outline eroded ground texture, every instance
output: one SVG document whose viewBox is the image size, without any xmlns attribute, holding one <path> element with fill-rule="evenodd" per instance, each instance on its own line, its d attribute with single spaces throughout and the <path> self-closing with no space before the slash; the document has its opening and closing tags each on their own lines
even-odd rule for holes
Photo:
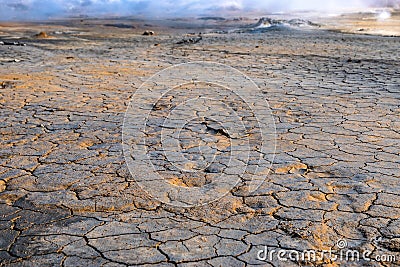
<svg viewBox="0 0 400 267">
<path fill-rule="evenodd" d="M 399 266 L 400 252 L 400 84 L 400 38 L 354 35 L 322 31 L 307 32 L 291 30 L 248 33 L 210 33 L 194 43 L 181 32 L 143 36 L 128 29 L 78 29 L 50 34 L 54 38 L 32 39 L 33 33 L 21 27 L 15 33 L 2 31 L 4 41 L 16 35 L 27 36 L 26 46 L 0 45 L 0 111 L 1 139 L 0 164 L 0 265 L 11 266 L 254 266 L 340 265 L 345 266 Z M 252 78 L 260 88 L 269 104 L 275 121 L 277 142 L 275 159 L 262 185 L 249 196 L 241 183 L 223 198 L 209 205 L 191 208 L 181 208 L 162 204 L 139 187 L 127 168 L 122 149 L 122 129 L 124 114 L 131 97 L 143 82 L 158 71 L 175 64 L 198 60 L 213 61 L 232 66 Z M 398 260 L 390 262 L 333 260 L 328 257 L 314 261 L 298 260 L 279 261 L 276 256 L 264 261 L 257 259 L 258 250 L 266 248 L 302 251 L 308 249 L 338 251 L 337 242 L 341 240 L 347 242 L 347 248 L 361 251 L 371 251 L 371 258 L 377 255 L 396 255 Z M 213 142 L 221 153 L 229 148 L 229 134 L 201 118 L 185 127 L 186 149 L 197 148 L 190 141 L 191 136 L 207 135 L 204 147 Z M 184 177 L 169 177 L 172 184 L 187 187 L 203 185 L 216 174 L 225 170 L 218 164 L 193 181 Z M 162 157 L 155 157 L 158 168 L 168 168 L 168 161 Z M 152 152 L 157 151 L 157 138 L 148 144 Z M 161 115 L 168 103 L 155 108 Z M 229 95 L 221 89 L 221 97 Z"/>
</svg>

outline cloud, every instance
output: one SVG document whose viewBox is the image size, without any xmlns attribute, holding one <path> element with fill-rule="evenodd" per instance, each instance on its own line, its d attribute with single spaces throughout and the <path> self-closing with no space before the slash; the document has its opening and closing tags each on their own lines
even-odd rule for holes
<svg viewBox="0 0 400 267">
<path fill-rule="evenodd" d="M 298 10 L 333 11 L 349 9 L 359 9 L 374 5 L 381 6 L 387 5 L 400 7 L 400 0 L 326 0 L 322 1 L 318 0 L 223 0 L 219 1 L 199 0 L 0 0 L 0 20 L 18 20 L 23 19 L 27 20 L 44 19 L 82 15 L 93 16 L 120 15 L 120 16 L 133 15 L 152 17 L 196 16 L 201 15 L 221 15 L 233 13 L 242 14 L 249 12 L 288 12 Z"/>
</svg>

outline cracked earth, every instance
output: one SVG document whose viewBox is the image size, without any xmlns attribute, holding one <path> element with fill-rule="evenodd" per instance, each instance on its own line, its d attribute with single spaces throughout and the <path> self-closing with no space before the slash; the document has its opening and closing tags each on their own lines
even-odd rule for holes
<svg viewBox="0 0 400 267">
<path fill-rule="evenodd" d="M 400 88 L 399 37 L 385 37 L 344 34 L 320 30 L 307 32 L 291 30 L 254 33 L 205 34 L 198 43 L 180 42 L 188 36 L 178 31 L 146 36 L 130 33 L 131 29 L 104 30 L 100 27 L 85 28 L 51 25 L 46 29 L 65 32 L 48 39 L 25 38 L 26 46 L 0 46 L 0 129 L 1 133 L 0 166 L 0 266 L 7 266 L 280 266 L 316 265 L 333 266 L 400 266 Z M 124 115 L 132 96 L 142 83 L 159 71 L 176 64 L 199 60 L 219 62 L 235 68 L 250 77 L 259 87 L 269 104 L 276 125 L 276 153 L 272 165 L 265 159 L 260 163 L 268 166 L 264 183 L 254 192 L 247 194 L 245 183 L 240 183 L 219 200 L 208 205 L 188 208 L 175 207 L 159 202 L 136 183 L 125 162 L 122 146 L 122 131 Z M 300 251 L 337 249 L 336 241 L 345 239 L 350 249 L 371 251 L 373 255 L 397 255 L 396 262 L 344 262 L 324 258 L 315 262 L 267 260 L 262 261 L 257 258 L 257 252 L 265 247 Z M 230 150 L 230 134 L 205 116 L 198 116 L 196 120 L 188 122 L 180 136 L 181 146 L 191 160 L 198 160 L 199 148 L 223 155 Z M 169 171 L 167 180 L 172 184 L 184 187 L 198 187 L 206 184 L 218 174 L 226 171 L 223 157 L 213 165 L 204 165 L 202 160 L 185 168 L 200 170 L 194 180 L 176 174 L 172 165 L 159 153 L 158 138 L 149 138 L 148 146 L 155 167 Z M 154 108 L 152 137 L 158 136 L 157 120 L 180 93 L 165 96 Z M 1 37 L 6 40 L 16 35 L 32 36 L 30 31 L 21 26 L 9 31 L 1 27 Z M 212 94 L 230 99 L 224 89 L 219 89 Z M 246 112 L 235 114 L 243 119 Z M 195 92 L 197 86 L 186 85 Z M 221 107 L 214 105 L 216 115 Z M 202 103 L 196 103 L 200 113 Z"/>
</svg>

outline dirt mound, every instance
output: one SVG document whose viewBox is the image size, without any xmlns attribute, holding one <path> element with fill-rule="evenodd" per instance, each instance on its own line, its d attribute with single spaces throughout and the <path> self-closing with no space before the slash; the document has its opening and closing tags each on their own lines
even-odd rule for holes
<svg viewBox="0 0 400 267">
<path fill-rule="evenodd" d="M 49 38 L 50 37 L 47 33 L 42 31 L 42 32 L 39 33 L 34 36 L 37 38 Z"/>
</svg>

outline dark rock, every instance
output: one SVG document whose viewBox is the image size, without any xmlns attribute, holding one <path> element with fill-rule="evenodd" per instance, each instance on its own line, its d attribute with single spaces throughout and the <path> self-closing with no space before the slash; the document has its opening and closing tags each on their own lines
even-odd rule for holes
<svg viewBox="0 0 400 267">
<path fill-rule="evenodd" d="M 8 89 L 13 88 L 13 83 L 9 81 L 2 81 L 4 82 L 0 82 L 0 89 Z"/>
<path fill-rule="evenodd" d="M 155 34 L 154 31 L 146 31 L 142 34 L 145 36 L 150 36 Z"/>
<path fill-rule="evenodd" d="M 221 164 L 217 163 L 213 163 L 209 165 L 205 170 L 206 173 L 222 173 L 223 169 L 224 171 L 225 166 Z"/>
<path fill-rule="evenodd" d="M 347 61 L 348 63 L 352 63 L 350 62 L 355 63 L 361 63 L 361 60 L 357 59 L 348 58 Z"/>
<path fill-rule="evenodd" d="M 177 44 L 195 44 L 201 41 L 202 40 L 202 36 L 200 36 L 196 38 L 182 39 L 182 40 L 177 42 Z"/>
<path fill-rule="evenodd" d="M 17 42 L 3 41 L 5 42 L 0 42 L 0 45 L 7 45 L 12 46 L 10 45 L 17 46 L 26 46 L 26 45 L 25 43 Z"/>
</svg>

